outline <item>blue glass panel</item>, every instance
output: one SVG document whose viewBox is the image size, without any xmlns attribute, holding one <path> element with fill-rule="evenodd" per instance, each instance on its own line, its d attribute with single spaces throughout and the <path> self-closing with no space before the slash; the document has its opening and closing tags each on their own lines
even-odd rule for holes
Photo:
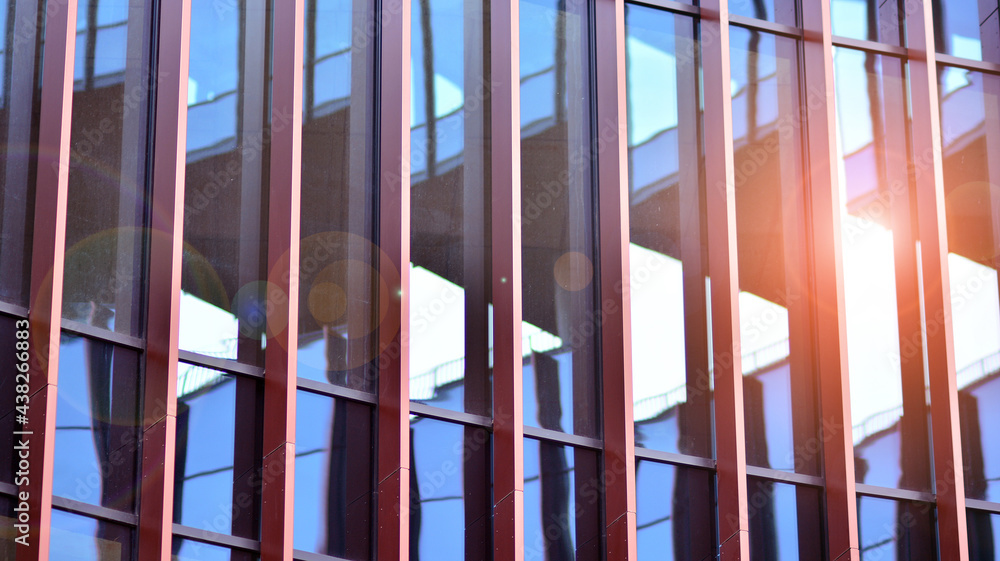
<svg viewBox="0 0 1000 561">
<path fill-rule="evenodd" d="M 712 558 L 716 552 L 715 523 L 714 476 L 711 472 L 640 460 L 637 464 L 636 484 L 637 488 L 637 537 L 638 559 L 643 560 L 684 561 L 692 559 Z"/>
<path fill-rule="evenodd" d="M 924 553 L 937 550 L 935 527 L 936 512 L 932 505 L 920 503 L 911 503 L 864 496 L 860 496 L 858 512 L 860 555 L 862 561 L 872 561 L 888 559 L 925 559 Z M 918 551 L 922 554 L 912 553 Z"/>
<path fill-rule="evenodd" d="M 1000 557 L 1000 514 L 968 509 L 967 516 L 970 561 L 994 561 Z"/>
<path fill-rule="evenodd" d="M 964 58 L 997 62 L 1000 58 L 1000 19 L 997 2 L 993 0 L 944 0 L 937 2 L 933 2 L 935 31 L 936 51 Z"/>
<path fill-rule="evenodd" d="M 173 543 L 171 561 L 256 561 L 259 557 L 251 553 L 235 550 L 191 540 L 187 540 L 175 537 Z"/>
<path fill-rule="evenodd" d="M 793 0 L 729 0 L 728 5 L 731 14 L 744 16 L 791 26 L 797 26 L 797 2 Z"/>
<path fill-rule="evenodd" d="M 793 561 L 801 559 L 822 559 L 825 553 L 823 542 L 822 490 L 809 487 L 801 487 L 753 478 L 748 479 L 748 509 L 750 528 L 750 538 L 751 560 L 756 561 Z"/>
<path fill-rule="evenodd" d="M 85 517 L 58 510 L 52 510 L 49 560 L 54 561 L 130 561 L 132 556 L 133 529 L 113 523 Z"/>
<path fill-rule="evenodd" d="M 832 28 L 833 34 L 850 38 L 877 41 L 894 45 L 902 45 L 902 34 L 906 31 L 900 23 L 900 18 L 903 14 L 903 2 L 896 0 L 883 1 L 877 0 L 832 0 L 831 9 Z M 905 6 L 912 6 L 907 2 Z"/>
</svg>

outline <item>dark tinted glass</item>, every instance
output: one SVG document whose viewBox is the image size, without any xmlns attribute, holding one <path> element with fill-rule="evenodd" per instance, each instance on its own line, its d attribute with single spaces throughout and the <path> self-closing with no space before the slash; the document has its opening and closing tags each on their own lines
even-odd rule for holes
<svg viewBox="0 0 1000 561">
<path fill-rule="evenodd" d="M 700 119 L 695 30 L 693 19 L 646 7 L 626 5 L 626 60 L 629 170 L 633 407 L 636 446 L 700 456 L 712 455 L 711 385 L 708 330 L 706 225 L 700 166 L 682 164 L 701 161 Z"/>
<path fill-rule="evenodd" d="M 412 0 L 411 98 L 414 111 L 411 132 L 411 229 L 410 399 L 454 410 L 489 416 L 491 410 L 490 389 L 490 246 L 489 121 L 489 46 L 485 44 L 489 29 L 488 4 L 481 0 Z"/>
<path fill-rule="evenodd" d="M 38 103 L 40 99 L 41 35 L 45 1 L 7 0 L 0 8 L 0 30 L 3 43 L 0 47 L 0 175 L 0 268 L 4 273 L 0 277 L 0 300 L 24 306 L 28 305 L 34 197 L 36 179 L 35 175 L 38 116 Z"/>
<path fill-rule="evenodd" d="M 63 335 L 60 346 L 59 363 L 59 386 L 56 419 L 56 432 L 53 482 L 54 494 L 82 502 L 128 511 L 134 510 L 137 485 L 136 475 L 140 436 L 138 415 L 139 395 L 139 356 L 136 352 L 91 339 Z"/>
<path fill-rule="evenodd" d="M 365 391 L 373 391 L 376 381 L 374 359 L 377 353 L 377 329 L 387 307 L 388 287 L 378 272 L 379 254 L 374 244 L 375 191 L 373 184 L 373 109 L 375 97 L 373 74 L 376 41 L 373 36 L 360 31 L 373 29 L 373 1 L 318 0 L 306 3 L 304 46 L 304 89 L 301 182 L 301 230 L 298 371 L 300 377 Z"/>
<path fill-rule="evenodd" d="M 739 263 L 741 343 L 748 464 L 764 467 L 818 473 L 820 463 L 816 453 L 796 456 L 796 446 L 803 447 L 808 441 L 820 439 L 816 429 L 817 405 L 813 369 L 809 351 L 811 343 L 805 217 L 806 213 L 802 135 L 805 124 L 799 84 L 798 44 L 795 40 L 733 26 L 731 33 L 731 63 L 737 242 Z"/>
<path fill-rule="evenodd" d="M 716 550 L 715 523 L 714 474 L 708 471 L 689 469 L 666 464 L 639 460 L 637 464 L 636 484 L 637 488 L 637 537 L 638 559 L 642 560 L 683 561 L 695 559 L 712 559 Z"/>
<path fill-rule="evenodd" d="M 997 286 L 1000 267 L 1000 108 L 1000 77 L 945 66 L 940 73 L 943 167 L 948 234 L 948 268 L 952 297 L 952 323 L 965 469 L 966 495 L 971 498 L 1000 502 L 1000 410 L 995 405 L 1000 402 L 1000 291 Z"/>
<path fill-rule="evenodd" d="M 257 380 L 231 376 L 208 368 L 181 363 L 178 368 L 178 386 L 177 433 L 174 499 L 174 522 L 196 528 L 254 539 L 258 531 L 260 502 L 259 497 L 259 459 L 261 455 L 260 426 L 262 422 L 257 406 L 260 398 Z"/>
<path fill-rule="evenodd" d="M 248 552 L 233 550 L 223 547 L 175 537 L 173 541 L 171 561 L 256 561 L 258 556 Z"/>
<path fill-rule="evenodd" d="M 595 352 L 599 338 L 595 303 L 596 293 L 595 268 L 594 193 L 591 160 L 591 102 L 589 69 L 589 9 L 587 3 L 552 0 L 521 0 L 520 7 L 522 270 L 522 304 L 524 352 L 537 362 L 532 380 L 525 369 L 524 401 L 537 401 L 540 416 L 524 417 L 525 424 L 571 433 L 593 436 L 599 431 Z M 569 422 L 560 421 L 561 411 L 569 413 Z"/>
<path fill-rule="evenodd" d="M 263 362 L 262 342 L 265 331 L 267 305 L 265 301 L 267 184 L 266 164 L 270 139 L 267 96 L 269 89 L 268 0 L 243 0 L 221 3 L 210 0 L 195 0 L 191 8 L 190 72 L 188 86 L 187 162 L 185 178 L 184 257 L 180 319 L 180 349 L 257 365 Z M 275 107 L 274 126 L 289 126 L 288 114 Z"/>
<path fill-rule="evenodd" d="M 762 20 L 771 21 L 785 25 L 797 26 L 797 0 L 729 0 L 728 5 L 730 14 L 744 16 Z"/>
<path fill-rule="evenodd" d="M 490 560 L 491 527 L 490 458 L 490 435 L 486 429 L 460 425 L 426 418 L 416 417 L 411 419 L 410 520 L 411 558 L 442 560 Z"/>
<path fill-rule="evenodd" d="M 928 155 L 909 156 L 905 82 L 901 62 L 891 57 L 838 48 L 835 52 L 836 89 L 841 150 L 841 220 L 848 359 L 857 477 L 859 483 L 931 491 L 927 400 L 923 360 L 921 315 L 917 263 L 917 246 L 911 222 L 912 192 L 909 171 L 930 173 Z"/>
<path fill-rule="evenodd" d="M 17 401 L 17 386 L 29 381 L 22 373 L 17 370 L 17 361 L 13 359 L 18 352 L 16 343 L 27 339 L 16 339 L 17 329 L 17 319 L 0 314 L 0 353 L 7 353 L 1 356 L 11 357 L 5 360 L 0 360 L 0 430 L 0 434 L 10 435 L 24 428 L 17 421 L 18 412 L 14 407 L 25 404 Z M 17 460 L 12 446 L 0 446 L 0 482 L 13 483 L 15 479 L 16 464 Z"/>
<path fill-rule="evenodd" d="M 1000 558 L 1000 514 L 986 512 L 968 509 L 967 516 L 970 561 L 988 561 Z"/>
<path fill-rule="evenodd" d="M 871 561 L 889 559 L 935 559 L 937 547 L 935 529 L 936 512 L 932 505 L 924 503 L 913 503 L 863 496 L 859 496 L 858 515 L 860 554 L 861 561 Z"/>
<path fill-rule="evenodd" d="M 773 482 L 750 477 L 748 481 L 748 510 L 750 530 L 751 561 L 791 561 L 824 558 L 822 530 L 823 521 L 822 500 L 822 490 Z"/>
<path fill-rule="evenodd" d="M 141 305 L 146 197 L 147 126 L 151 83 L 150 68 L 150 2 L 123 0 L 82 0 L 78 7 L 69 178 L 63 306 L 63 317 L 122 333 L 137 335 L 141 329 Z"/>
<path fill-rule="evenodd" d="M 996 0 L 943 0 L 931 3 L 934 9 L 934 30 L 936 51 L 970 59 L 996 62 L 1000 61 L 1000 13 Z"/>
<path fill-rule="evenodd" d="M 832 0 L 831 7 L 832 30 L 834 35 L 857 39 L 876 41 L 893 45 L 903 45 L 903 40 L 905 15 L 907 7 L 914 10 L 919 4 L 904 2 L 900 0 Z"/>
<path fill-rule="evenodd" d="M 96 561 L 130 561 L 132 557 L 133 529 L 117 524 L 85 517 L 58 510 L 52 510 L 50 542 L 50 560 Z"/>
<path fill-rule="evenodd" d="M 0 558 L 7 559 L 15 559 L 18 543 L 13 540 L 21 534 L 19 529 L 14 526 L 17 522 L 14 509 L 15 507 L 14 501 L 6 496 L 0 495 L 0 524 L 5 528 L 9 528 L 15 531 L 0 533 Z"/>
<path fill-rule="evenodd" d="M 524 442 L 524 473 L 525 559 L 575 559 L 579 561 L 596 561 L 601 558 L 600 539 L 601 479 L 599 475 L 598 455 L 594 452 L 527 438 Z"/>
<path fill-rule="evenodd" d="M 332 555 L 354 561 L 368 560 L 371 555 L 371 532 L 373 501 L 373 470 L 372 411 L 370 406 L 298 390 L 296 401 L 295 517 L 294 532 L 294 549 Z"/>
</svg>

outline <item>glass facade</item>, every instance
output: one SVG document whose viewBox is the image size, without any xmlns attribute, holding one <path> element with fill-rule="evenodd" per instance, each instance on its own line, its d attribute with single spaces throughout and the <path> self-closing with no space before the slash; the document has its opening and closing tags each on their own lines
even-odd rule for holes
<svg viewBox="0 0 1000 561">
<path fill-rule="evenodd" d="M 0 16 L 0 558 L 15 561 L 236 561 L 569 560 L 770 561 L 864 559 L 997 561 L 1000 551 L 1000 9 L 996 0 L 715 0 L 703 2 L 660 0 L 6 0 Z"/>
</svg>

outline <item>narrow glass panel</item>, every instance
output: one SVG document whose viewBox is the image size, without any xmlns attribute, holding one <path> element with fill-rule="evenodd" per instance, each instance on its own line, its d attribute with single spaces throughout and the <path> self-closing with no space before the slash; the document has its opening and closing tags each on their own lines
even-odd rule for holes
<svg viewBox="0 0 1000 561">
<path fill-rule="evenodd" d="M 0 434 L 10 435 L 14 437 L 14 431 L 19 431 L 23 428 L 17 421 L 18 412 L 15 408 L 18 404 L 17 399 L 17 385 L 24 384 L 27 380 L 22 373 L 18 372 L 16 367 L 17 363 L 16 358 L 18 352 L 24 352 L 17 349 L 17 342 L 26 340 L 16 338 L 18 321 L 25 321 L 0 314 L 0 353 L 6 353 L 7 360 L 0 360 L 0 430 Z M 0 482 L 13 484 L 15 480 L 16 465 L 18 460 L 12 446 L 0 446 Z"/>
<path fill-rule="evenodd" d="M 905 30 L 902 22 L 905 12 L 904 6 L 917 6 L 917 3 L 906 3 L 900 0 L 832 0 L 831 7 L 832 30 L 834 35 L 856 39 L 876 41 L 893 45 L 902 45 Z"/>
<path fill-rule="evenodd" d="M 701 161 L 700 118 L 695 32 L 693 19 L 650 8 L 626 3 L 626 61 L 629 170 L 633 407 L 636 446 L 707 457 L 712 455 L 711 378 L 709 360 L 706 223 L 704 219 L 704 197 L 698 165 L 681 164 Z"/>
<path fill-rule="evenodd" d="M 802 131 L 805 123 L 799 94 L 798 41 L 738 27 L 731 27 L 733 139 L 740 294 L 739 299 L 748 464 L 757 466 L 819 474 L 820 462 L 814 446 L 811 453 L 796 454 L 796 449 L 821 438 L 816 429 L 817 412 L 814 368 L 810 357 L 811 335 L 808 291 L 811 286 L 807 269 Z"/>
<path fill-rule="evenodd" d="M 388 301 L 388 286 L 378 274 L 379 254 L 373 242 L 376 220 L 373 155 L 374 52 L 376 40 L 360 31 L 374 29 L 372 0 L 317 0 L 306 3 L 305 25 L 301 185 L 301 233 L 298 368 L 299 377 L 364 391 L 374 391 L 376 379 L 377 329 Z"/>
<path fill-rule="evenodd" d="M 52 512 L 50 542 L 50 559 L 64 561 L 130 561 L 132 557 L 132 548 L 133 530 L 125 526 L 105 521 L 98 520 L 54 509 Z"/>
<path fill-rule="evenodd" d="M 1000 557 L 1000 514 L 967 509 L 967 519 L 970 560 L 981 561 L 994 561 Z"/>
<path fill-rule="evenodd" d="M 905 502 L 859 495 L 858 515 L 860 554 L 861 561 L 873 561 L 889 559 L 911 559 L 915 560 L 936 559 L 936 512 L 932 504 Z"/>
<path fill-rule="evenodd" d="M 299 390 L 296 399 L 295 521 L 294 528 L 294 549 L 335 556 L 353 561 L 368 560 L 371 555 L 371 532 L 373 500 L 373 468 L 372 411 L 370 406 L 306 392 Z"/>
<path fill-rule="evenodd" d="M 600 421 L 595 370 L 599 320 L 596 310 L 594 191 L 591 163 L 591 86 L 589 74 L 589 6 L 583 2 L 561 2 L 557 0 L 520 0 L 522 264 L 522 319 L 540 334 L 529 338 L 524 349 L 536 363 L 534 380 L 524 380 L 524 402 L 537 401 L 539 416 L 523 418 L 527 425 L 589 436 L 598 435 Z M 570 423 L 559 422 L 562 410 L 570 413 Z"/>
<path fill-rule="evenodd" d="M 710 559 L 716 555 L 714 480 L 716 476 L 711 472 L 640 460 L 637 464 L 636 484 L 637 488 L 637 536 L 638 558 L 643 561 L 680 561 Z"/>
<path fill-rule="evenodd" d="M 891 57 L 837 48 L 834 57 L 841 156 L 840 184 L 841 218 L 847 334 L 856 476 L 859 483 L 931 491 L 927 397 L 924 369 L 917 254 L 910 213 L 911 203 L 910 169 L 926 171 L 927 159 L 911 160 L 908 153 L 905 86 L 901 62 Z"/>
<path fill-rule="evenodd" d="M 600 540 L 601 479 L 599 475 L 598 455 L 594 452 L 527 438 L 524 441 L 524 475 L 525 559 L 557 559 L 587 561 L 601 559 Z"/>
<path fill-rule="evenodd" d="M 173 540 L 171 561 L 256 561 L 258 556 L 249 552 L 233 550 L 223 547 L 175 537 Z"/>
<path fill-rule="evenodd" d="M 968 59 L 1000 62 L 1000 17 L 997 0 L 942 0 L 931 3 L 934 9 L 934 23 L 935 45 L 937 51 Z"/>
<path fill-rule="evenodd" d="M 55 495 L 91 504 L 127 511 L 134 511 L 137 486 L 136 474 L 139 443 L 139 355 L 134 351 L 98 341 L 64 334 L 61 341 L 59 359 L 59 388 L 57 405 L 53 491 Z"/>
<path fill-rule="evenodd" d="M 1000 260 L 1000 77 L 945 66 L 940 74 L 943 166 L 948 233 L 948 271 L 951 285 L 952 322 L 965 470 L 966 497 L 1000 503 L 1000 409 L 995 405 L 1000 404 L 1000 290 L 997 285 Z"/>
<path fill-rule="evenodd" d="M 731 14 L 749 17 L 761 20 L 770 21 L 789 26 L 797 26 L 798 22 L 797 13 L 797 0 L 728 0 L 728 6 Z"/>
<path fill-rule="evenodd" d="M 191 10 L 190 73 L 188 87 L 187 164 L 185 173 L 184 258 L 180 312 L 180 349 L 251 364 L 262 364 L 266 314 L 266 244 L 267 176 L 265 172 L 270 138 L 267 95 L 269 90 L 268 62 L 270 42 L 267 37 L 269 0 L 241 0 L 222 3 L 210 0 L 194 0 Z M 274 126 L 288 126 L 288 114 L 275 107 Z"/>
<path fill-rule="evenodd" d="M 411 211 L 410 398 L 439 407 L 489 416 L 491 410 L 490 373 L 490 245 L 489 122 L 489 46 L 484 43 L 489 27 L 488 4 L 481 0 L 413 0 L 411 44 Z"/>
<path fill-rule="evenodd" d="M 2 40 L 0 47 L 0 157 L 0 271 L 0 300 L 28 307 L 37 154 L 38 115 L 40 96 L 41 46 L 45 0 L 30 1 L 8 0 L 0 9 L 0 28 Z"/>
<path fill-rule="evenodd" d="M 448 561 L 491 559 L 491 545 L 490 436 L 486 429 L 466 426 L 420 417 L 411 417 L 410 537 L 411 558 L 430 559 Z"/>
<path fill-rule="evenodd" d="M 790 485 L 749 477 L 748 482 L 748 509 L 750 529 L 751 561 L 791 561 L 811 559 L 823 559 L 825 554 L 823 543 L 822 528 L 824 523 L 822 507 L 822 493 L 820 489 Z"/>
<path fill-rule="evenodd" d="M 76 39 L 76 57 L 71 136 L 63 306 L 62 317 L 122 333 L 138 335 L 142 330 L 141 303 L 147 204 L 147 128 L 151 82 L 150 67 L 150 2 L 126 0 L 84 0 L 79 3 Z"/>
<path fill-rule="evenodd" d="M 262 420 L 258 416 L 259 385 L 256 380 L 233 376 L 203 367 L 181 363 L 178 368 L 178 398 L 176 460 L 174 488 L 174 522 L 196 528 L 253 539 L 257 538 L 260 506 L 259 487 L 259 469 L 261 453 L 260 426 Z"/>
</svg>

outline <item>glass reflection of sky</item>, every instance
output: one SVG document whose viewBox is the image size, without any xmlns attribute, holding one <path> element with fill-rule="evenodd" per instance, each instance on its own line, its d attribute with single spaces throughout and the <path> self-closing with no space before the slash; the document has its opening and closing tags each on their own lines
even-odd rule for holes
<svg viewBox="0 0 1000 561">
<path fill-rule="evenodd" d="M 210 0 L 196 0 L 192 2 L 189 64 L 187 149 L 188 153 L 214 146 L 228 139 L 234 139 L 237 131 L 237 113 L 238 101 L 236 93 L 239 82 L 239 49 L 241 2 L 234 5 L 225 4 L 222 9 L 216 9 L 221 5 Z"/>
<path fill-rule="evenodd" d="M 125 561 L 130 553 L 126 548 L 123 552 L 123 544 L 110 540 L 97 537 L 103 534 L 96 519 L 77 515 L 59 510 L 53 508 L 51 520 L 50 548 L 50 558 L 54 560 L 67 561 Z"/>
<path fill-rule="evenodd" d="M 127 31 L 129 0 L 81 0 L 78 6 L 77 19 L 77 33 L 75 55 L 74 80 L 78 83 L 85 79 L 86 66 L 83 62 L 87 54 L 86 48 L 89 32 L 95 33 L 95 55 L 93 63 L 94 78 L 125 72 L 125 56 L 136 56 L 135 53 L 127 53 Z M 96 4 L 96 26 L 92 31 L 88 27 L 88 19 L 91 6 Z"/>
</svg>

